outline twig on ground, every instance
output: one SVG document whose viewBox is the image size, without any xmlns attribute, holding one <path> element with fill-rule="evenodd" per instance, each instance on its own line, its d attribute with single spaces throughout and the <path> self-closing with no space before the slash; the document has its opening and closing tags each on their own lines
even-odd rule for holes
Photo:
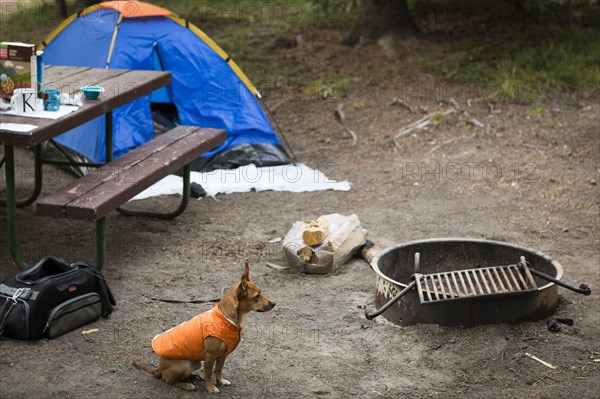
<svg viewBox="0 0 600 399">
<path fill-rule="evenodd" d="M 476 119 L 472 117 L 471 116 L 470 121 L 474 125 L 478 127 L 483 128 L 485 127 L 485 125 Z"/>
<path fill-rule="evenodd" d="M 431 123 L 434 116 L 439 115 L 442 117 L 457 112 L 452 108 L 441 113 L 437 112 L 430 113 L 416 121 L 406 126 L 398 133 L 394 136 L 393 140 L 396 146 L 399 147 L 399 145 L 396 140 L 401 137 L 406 135 L 410 133 L 416 129 L 421 129 Z"/>
<path fill-rule="evenodd" d="M 485 125 L 476 119 L 470 116 L 466 113 L 465 114 L 467 117 L 467 122 L 473 126 L 481 128 L 484 128 L 485 126 Z"/>
<path fill-rule="evenodd" d="M 451 143 L 455 140 L 452 139 L 450 139 L 432 148 L 428 153 L 429 154 L 431 154 L 436 151 L 442 147 Z"/>
<path fill-rule="evenodd" d="M 287 99 L 284 99 L 278 102 L 274 105 L 271 108 L 270 106 L 270 111 L 273 112 L 279 107 L 287 101 Z"/>
<path fill-rule="evenodd" d="M 345 114 L 343 110 L 344 105 L 343 101 L 342 103 L 338 104 L 334 113 L 335 116 L 337 121 L 342 124 L 344 123 L 345 118 Z"/>
<path fill-rule="evenodd" d="M 357 136 L 355 132 L 349 129 L 345 126 L 344 125 L 345 132 L 349 134 L 353 140 L 351 145 L 354 146 L 357 144 Z"/>
<path fill-rule="evenodd" d="M 471 103 L 474 102 L 478 102 L 483 100 L 483 98 L 479 97 L 480 98 L 471 99 L 467 99 L 467 104 L 470 109 L 471 107 Z"/>
<path fill-rule="evenodd" d="M 335 113 L 334 113 L 337 121 L 341 124 L 344 129 L 344 131 L 350 135 L 353 141 L 351 146 L 355 146 L 357 142 L 357 137 L 356 133 L 347 127 L 344 122 L 345 120 L 345 114 L 343 111 L 344 104 L 342 101 L 336 108 Z"/>
<path fill-rule="evenodd" d="M 284 266 L 269 262 L 266 262 L 265 265 L 270 268 L 277 270 L 286 270 L 289 268 L 286 266 Z"/>
<path fill-rule="evenodd" d="M 553 365 L 537 357 L 536 356 L 526 352 L 525 355 L 534 360 L 549 368 L 553 369 L 557 369 L 559 367 L 554 365 Z"/>
<path fill-rule="evenodd" d="M 540 147 L 535 145 L 526 143 L 522 143 L 521 146 L 527 148 L 534 149 L 540 151 L 545 151 L 546 149 Z"/>
<path fill-rule="evenodd" d="M 414 113 L 414 111 L 412 107 L 410 105 L 403 101 L 395 97 L 386 105 L 390 106 L 394 106 L 398 105 L 406 109 L 411 113 Z"/>
<path fill-rule="evenodd" d="M 451 97 L 447 98 L 444 97 L 439 100 L 440 103 L 452 106 L 457 109 L 461 108 L 460 107 L 458 103 L 455 99 Z"/>
</svg>

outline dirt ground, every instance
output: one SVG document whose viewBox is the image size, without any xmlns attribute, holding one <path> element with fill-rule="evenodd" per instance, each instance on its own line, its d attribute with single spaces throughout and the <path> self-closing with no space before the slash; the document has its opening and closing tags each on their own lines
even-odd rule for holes
<svg viewBox="0 0 600 399">
<path fill-rule="evenodd" d="M 185 392 L 140 373 L 130 365 L 134 358 L 158 364 L 149 344 L 154 335 L 212 307 L 151 301 L 140 294 L 179 299 L 217 298 L 240 277 L 245 256 L 251 261 L 251 277 L 277 305 L 272 312 L 250 315 L 243 341 L 226 363 L 225 372 L 234 385 L 222 389 L 221 397 L 230 398 L 597 398 L 600 394 L 600 310 L 599 191 L 600 117 L 599 92 L 546 94 L 533 102 L 489 104 L 481 98 L 482 86 L 447 85 L 403 62 L 407 53 L 435 51 L 434 38 L 402 41 L 398 54 L 385 56 L 378 46 L 350 49 L 338 43 L 342 33 L 331 29 L 303 31 L 301 46 L 275 48 L 276 55 L 298 67 L 297 82 L 317 79 L 323 71 L 344 68 L 350 79 L 345 97 L 323 99 L 320 91 L 289 96 L 293 82 L 267 97 L 299 160 L 321 170 L 331 178 L 353 182 L 350 192 L 283 193 L 269 192 L 224 195 L 191 203 L 184 215 L 172 221 L 124 217 L 116 213 L 108 217 L 108 261 L 103 271 L 119 302 L 112 315 L 85 328 L 99 328 L 100 332 L 86 337 L 79 330 L 57 339 L 26 342 L 0 339 L 0 398 L 192 398 L 209 396 L 204 392 Z M 384 247 L 412 240 L 439 237 L 471 237 L 508 241 L 540 250 L 560 261 L 565 270 L 565 280 L 574 284 L 587 283 L 594 292 L 588 298 L 560 288 L 557 316 L 575 320 L 556 334 L 547 330 L 546 320 L 508 325 L 491 325 L 468 328 L 431 325 L 395 326 L 382 318 L 367 322 L 363 309 L 374 305 L 375 274 L 364 260 L 355 257 L 333 276 L 300 275 L 267 267 L 266 262 L 284 264 L 280 244 L 268 241 L 285 235 L 293 222 L 331 213 L 357 214 L 372 240 Z M 32 207 L 17 210 L 24 258 L 31 262 L 49 254 L 74 259 L 92 259 L 95 244 L 93 224 L 37 218 Z M 0 279 L 17 272 L 10 261 L 6 244 L 6 215 L 0 212 Z M 434 111 L 456 111 L 397 139 L 397 147 L 392 139 L 403 127 Z M 25 192 L 31 184 L 33 154 L 19 149 L 18 181 Z M 45 167 L 44 192 L 51 192 L 72 178 L 51 167 Z M 177 205 L 178 198 L 162 197 L 136 205 L 163 209 Z M 356 146 L 333 114 L 343 101 L 346 125 L 358 136 Z M 551 369 L 525 356 L 526 351 L 559 367 Z M 383 67 L 392 65 L 394 73 L 382 73 Z M 403 100 L 412 111 L 391 100 Z"/>
</svg>

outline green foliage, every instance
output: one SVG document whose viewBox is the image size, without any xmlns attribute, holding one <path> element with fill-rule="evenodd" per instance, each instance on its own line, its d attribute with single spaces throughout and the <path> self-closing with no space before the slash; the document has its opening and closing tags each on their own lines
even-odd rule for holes
<svg viewBox="0 0 600 399">
<path fill-rule="evenodd" d="M 347 96 L 349 85 L 349 78 L 344 75 L 329 79 L 320 79 L 307 83 L 303 88 L 303 92 L 307 95 L 315 98 L 330 99 L 334 99 L 338 100 Z"/>
<path fill-rule="evenodd" d="M 153 3 L 168 9 L 181 17 L 189 20 L 200 26 L 214 26 L 233 23 L 245 25 L 250 24 L 286 26 L 304 22 L 312 18 L 311 5 L 309 0 L 236 0 L 214 1 L 182 0 L 152 0 Z"/>
<path fill-rule="evenodd" d="M 483 62 L 461 57 L 452 57 L 442 60 L 436 60 L 420 56 L 409 57 L 409 62 L 416 65 L 420 65 L 450 81 L 461 83 L 484 82 L 490 80 L 493 75 L 493 69 L 488 66 Z"/>
<path fill-rule="evenodd" d="M 532 84 L 543 89 L 574 90 L 582 90 L 600 87 L 600 66 L 597 62 L 600 58 L 600 32 L 590 28 L 569 28 L 555 30 L 545 38 L 529 45 L 516 50 L 514 56 L 501 61 L 498 67 L 499 75 L 502 80 L 512 80 Z"/>
<path fill-rule="evenodd" d="M 443 119 L 443 114 L 440 112 L 435 112 L 431 119 L 434 124 L 436 124 L 440 123 Z"/>
<path fill-rule="evenodd" d="M 545 26 L 541 29 L 533 28 L 529 35 L 524 35 L 517 40 L 508 41 L 500 37 L 496 39 L 490 38 L 471 37 L 448 45 L 448 53 L 437 59 L 426 56 L 410 57 L 409 62 L 437 74 L 447 80 L 464 84 L 473 83 L 483 83 L 497 88 L 497 93 L 489 100 L 534 101 L 541 91 L 561 91 L 565 90 L 582 91 L 600 88 L 600 31 L 590 28 Z"/>
<path fill-rule="evenodd" d="M 315 9 L 326 14 L 343 13 L 351 14 L 357 11 L 360 6 L 361 0 L 308 0 L 309 4 Z"/>
</svg>

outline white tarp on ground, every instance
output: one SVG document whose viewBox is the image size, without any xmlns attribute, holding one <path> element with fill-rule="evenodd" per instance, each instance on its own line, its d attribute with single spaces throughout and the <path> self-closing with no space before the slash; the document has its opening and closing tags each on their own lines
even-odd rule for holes
<svg viewBox="0 0 600 399">
<path fill-rule="evenodd" d="M 258 167 L 251 164 L 232 170 L 217 170 L 203 173 L 197 172 L 191 172 L 191 181 L 201 185 L 206 192 L 208 196 L 213 196 L 237 192 L 264 191 L 270 190 L 275 191 L 300 192 L 323 191 L 327 190 L 350 191 L 351 185 L 348 181 L 334 181 L 318 170 L 313 169 L 303 164 L 294 164 L 266 167 Z M 139 200 L 155 196 L 182 194 L 182 177 L 174 175 L 169 175 L 132 199 Z"/>
</svg>

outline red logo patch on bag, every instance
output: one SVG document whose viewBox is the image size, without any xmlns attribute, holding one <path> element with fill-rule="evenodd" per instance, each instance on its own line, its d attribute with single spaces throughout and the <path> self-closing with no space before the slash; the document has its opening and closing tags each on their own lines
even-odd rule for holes
<svg viewBox="0 0 600 399">
<path fill-rule="evenodd" d="M 70 293 L 72 293 L 76 291 L 78 287 L 76 286 L 78 285 L 72 285 L 68 287 L 67 291 Z"/>
</svg>

